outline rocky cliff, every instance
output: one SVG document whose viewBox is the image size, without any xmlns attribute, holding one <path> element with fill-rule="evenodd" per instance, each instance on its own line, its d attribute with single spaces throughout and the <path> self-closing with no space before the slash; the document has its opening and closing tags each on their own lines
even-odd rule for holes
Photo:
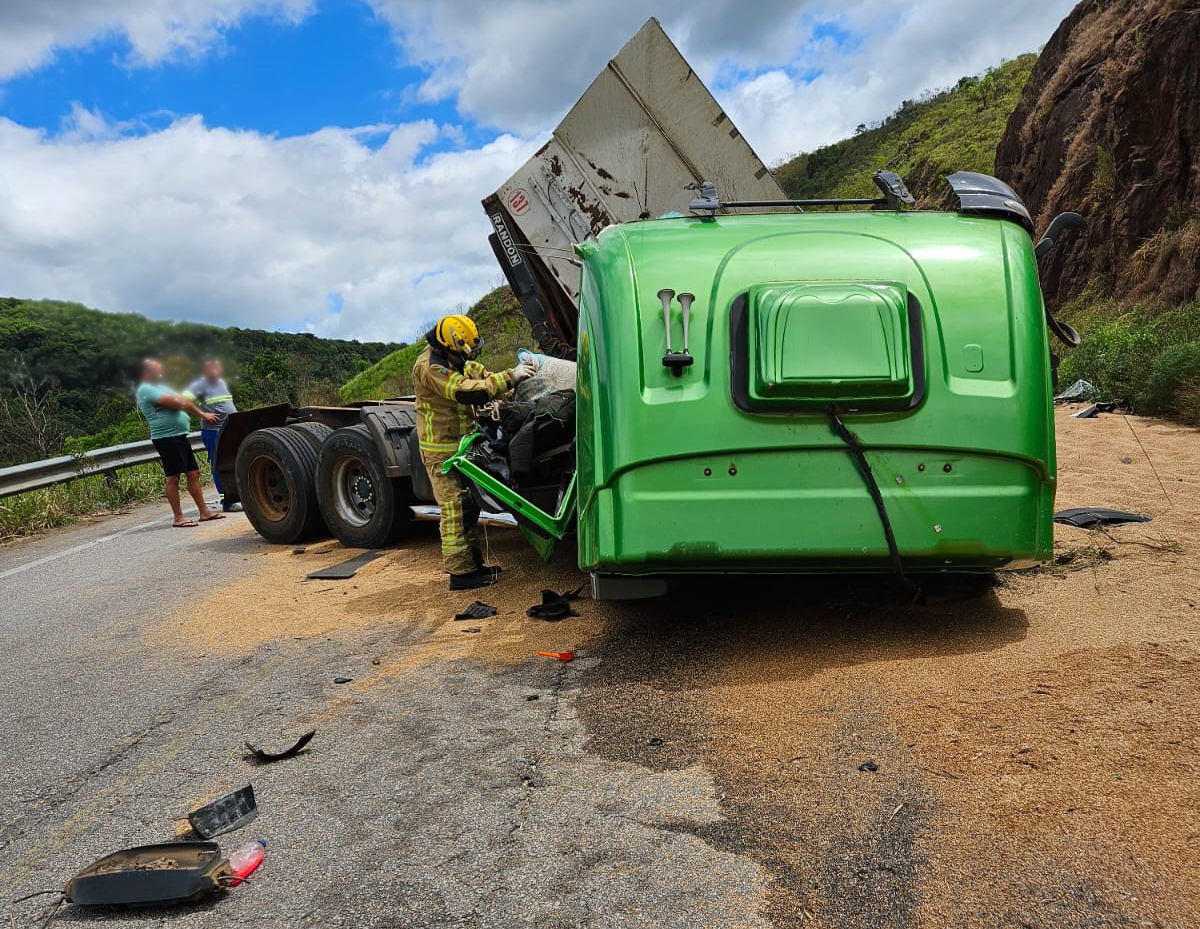
<svg viewBox="0 0 1200 929">
<path fill-rule="evenodd" d="M 1088 230 L 1072 236 L 1043 263 L 1043 285 L 1049 303 L 1062 304 L 1093 281 L 1115 296 L 1133 298 L 1153 294 L 1173 303 L 1200 299 L 1200 0 L 1083 0 L 1063 22 L 1043 50 L 1004 133 L 997 153 L 996 174 L 1015 188 L 1034 214 L 1039 231 L 1060 211 L 1076 210 L 1089 218 Z"/>
</svg>

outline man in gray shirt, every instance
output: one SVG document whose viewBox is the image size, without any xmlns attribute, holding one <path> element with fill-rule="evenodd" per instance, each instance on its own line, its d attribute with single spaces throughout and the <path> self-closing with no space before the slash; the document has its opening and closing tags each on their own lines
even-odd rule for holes
<svg viewBox="0 0 1200 929">
<path fill-rule="evenodd" d="M 216 414 L 217 418 L 214 422 L 202 422 L 201 434 L 211 467 L 214 486 L 221 497 L 222 508 L 224 512 L 241 511 L 241 505 L 237 503 L 225 503 L 223 491 L 216 463 L 216 448 L 220 429 L 229 414 L 236 411 L 230 390 L 223 378 L 222 364 L 218 358 L 210 356 L 204 360 L 202 377 L 197 378 L 182 395 L 193 401 L 202 412 Z"/>
</svg>

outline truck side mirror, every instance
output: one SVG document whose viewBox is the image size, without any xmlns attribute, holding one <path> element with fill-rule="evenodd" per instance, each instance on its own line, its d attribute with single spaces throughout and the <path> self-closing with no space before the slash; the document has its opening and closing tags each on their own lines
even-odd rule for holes
<svg viewBox="0 0 1200 929">
<path fill-rule="evenodd" d="M 1076 212 L 1063 212 L 1054 217 L 1042 237 L 1035 246 L 1035 256 L 1040 259 L 1043 255 L 1052 250 L 1063 231 L 1069 228 L 1086 228 L 1086 219 Z"/>
</svg>

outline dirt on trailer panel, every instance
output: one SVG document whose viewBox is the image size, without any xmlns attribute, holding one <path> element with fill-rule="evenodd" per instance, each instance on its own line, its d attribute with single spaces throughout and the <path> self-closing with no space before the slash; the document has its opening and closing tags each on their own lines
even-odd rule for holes
<svg viewBox="0 0 1200 929">
<path fill-rule="evenodd" d="M 619 604 L 576 603 L 580 617 L 547 624 L 524 616 L 544 586 L 564 591 L 583 580 L 565 559 L 545 569 L 512 531 L 491 532 L 492 557 L 508 568 L 500 586 L 448 596 L 439 571 L 436 536 L 428 527 L 345 582 L 298 581 L 298 576 L 351 555 L 333 546 L 296 555 L 286 548 L 264 550 L 262 567 L 163 627 L 162 647 L 250 653 L 402 624 L 423 630 L 415 647 L 393 655 L 381 644 L 370 665 L 324 710 L 299 722 L 323 725 L 351 708 L 385 700 L 386 683 L 469 663 L 487 676 L 540 674 L 540 650 L 574 649 L 570 708 L 555 709 L 556 726 L 578 726 L 570 741 L 583 752 L 556 757 L 555 741 L 545 743 L 540 769 L 562 772 L 588 758 L 624 772 L 621 790 L 603 799 L 571 794 L 525 770 L 526 804 L 537 804 L 538 789 L 614 823 L 637 814 L 643 824 L 664 777 L 712 776 L 721 816 L 692 815 L 683 807 L 660 810 L 653 827 L 717 858 L 755 866 L 711 878 L 729 906 L 706 905 L 705 918 L 742 913 L 741 924 L 829 927 L 1047 926 L 1060 928 L 1200 925 L 1200 786 L 1196 762 L 1200 723 L 1200 503 L 1200 432 L 1162 422 L 1110 414 L 1078 421 L 1059 410 L 1060 507 L 1096 505 L 1147 513 L 1154 521 L 1093 531 L 1056 526 L 1056 565 L 1007 578 L 986 598 L 924 606 L 896 605 L 883 582 L 770 579 L 707 581 L 672 599 Z M 559 839 L 580 844 L 587 861 L 623 860 L 611 846 L 616 829 Z M 495 618 L 456 623 L 450 617 L 477 597 L 500 608 Z M 665 901 L 649 895 L 640 912 L 662 924 L 689 925 L 679 912 L 655 912 Z M 605 879 L 615 895 L 645 877 L 613 867 Z M 563 814 L 563 830 L 579 827 L 575 810 Z"/>
</svg>

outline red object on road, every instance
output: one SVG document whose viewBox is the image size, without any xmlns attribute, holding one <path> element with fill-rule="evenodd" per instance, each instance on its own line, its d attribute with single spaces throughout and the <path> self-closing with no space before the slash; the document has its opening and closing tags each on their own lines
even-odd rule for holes
<svg viewBox="0 0 1200 929">
<path fill-rule="evenodd" d="M 235 886 L 244 880 L 259 867 L 264 859 L 267 843 L 265 839 L 259 839 L 239 847 L 230 854 L 229 861 L 230 868 L 234 878 L 230 886 Z"/>
<path fill-rule="evenodd" d="M 574 660 L 575 654 L 572 649 L 567 651 L 539 651 L 538 655 L 543 657 L 554 658 L 564 662 L 569 662 Z"/>
</svg>

